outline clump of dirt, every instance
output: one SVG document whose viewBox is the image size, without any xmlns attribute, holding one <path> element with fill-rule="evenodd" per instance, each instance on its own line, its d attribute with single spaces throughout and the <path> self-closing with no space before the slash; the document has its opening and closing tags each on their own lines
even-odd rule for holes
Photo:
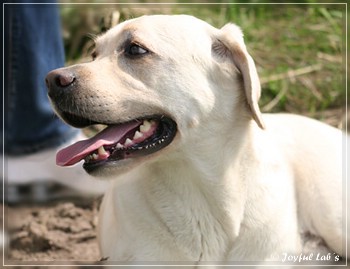
<svg viewBox="0 0 350 269">
<path fill-rule="evenodd" d="M 50 206 L 30 207 L 7 207 L 9 243 L 7 260 L 12 261 L 80 261 L 85 262 L 99 261 L 100 257 L 96 237 L 97 215 L 97 204 L 96 201 L 87 206 L 83 206 L 75 204 L 71 202 L 65 202 Z"/>
</svg>

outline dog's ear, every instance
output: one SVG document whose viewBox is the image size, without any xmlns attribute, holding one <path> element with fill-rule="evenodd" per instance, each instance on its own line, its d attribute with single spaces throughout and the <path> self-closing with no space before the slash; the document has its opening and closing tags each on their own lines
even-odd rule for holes
<svg viewBox="0 0 350 269">
<path fill-rule="evenodd" d="M 264 129 L 265 127 L 260 110 L 258 105 L 258 101 L 260 97 L 261 92 L 261 88 L 260 83 L 255 64 L 252 58 L 248 53 L 243 39 L 243 34 L 239 27 L 233 24 L 227 24 L 222 28 L 220 29 L 215 41 L 213 43 L 212 49 L 214 53 L 215 53 L 221 57 L 229 57 L 242 75 L 243 79 L 245 95 L 251 111 L 253 119 L 254 119 L 260 128 Z"/>
</svg>

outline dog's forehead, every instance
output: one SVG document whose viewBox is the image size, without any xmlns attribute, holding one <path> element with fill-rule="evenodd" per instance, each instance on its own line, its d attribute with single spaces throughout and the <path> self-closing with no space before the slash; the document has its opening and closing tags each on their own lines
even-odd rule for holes
<svg viewBox="0 0 350 269">
<path fill-rule="evenodd" d="M 150 16 L 144 16 L 134 19 L 128 20 L 116 26 L 108 31 L 96 40 L 96 46 L 108 46 L 108 44 L 115 45 L 120 42 L 121 44 L 124 40 L 136 38 L 155 45 L 159 44 L 159 41 L 164 41 L 167 43 L 176 41 L 179 42 L 188 42 L 185 40 L 191 40 L 191 42 L 197 42 L 202 43 L 205 39 L 209 40 L 209 33 L 218 30 L 205 22 L 192 16 L 184 15 L 154 15 Z M 186 43 L 182 43 L 183 47 Z"/>
</svg>

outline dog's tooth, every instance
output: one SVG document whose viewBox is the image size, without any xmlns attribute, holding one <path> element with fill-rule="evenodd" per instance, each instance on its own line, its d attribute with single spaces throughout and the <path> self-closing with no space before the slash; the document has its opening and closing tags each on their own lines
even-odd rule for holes
<svg viewBox="0 0 350 269">
<path fill-rule="evenodd" d="M 98 153 L 99 157 L 105 157 L 103 158 L 108 157 L 109 157 L 109 153 L 107 152 L 103 146 L 102 145 L 99 149 L 98 147 Z"/>
<path fill-rule="evenodd" d="M 106 153 L 106 152 L 103 146 L 102 146 L 98 148 L 98 152 L 99 154 L 103 154 Z"/>
<path fill-rule="evenodd" d="M 124 147 L 121 143 L 117 143 L 116 148 L 118 149 L 122 149 Z"/>
<path fill-rule="evenodd" d="M 141 132 L 137 131 L 136 131 L 133 138 L 134 140 L 137 139 L 141 138 L 143 135 Z"/>
<path fill-rule="evenodd" d="M 92 157 L 95 161 L 96 160 L 98 159 L 98 155 L 94 153 L 93 152 Z"/>
<path fill-rule="evenodd" d="M 144 120 L 142 125 L 140 127 L 140 132 L 144 133 L 150 130 L 151 126 L 151 124 L 148 120 Z"/>
<path fill-rule="evenodd" d="M 125 146 L 129 146 L 129 145 L 133 144 L 132 140 L 128 138 L 127 138 L 124 144 Z"/>
</svg>

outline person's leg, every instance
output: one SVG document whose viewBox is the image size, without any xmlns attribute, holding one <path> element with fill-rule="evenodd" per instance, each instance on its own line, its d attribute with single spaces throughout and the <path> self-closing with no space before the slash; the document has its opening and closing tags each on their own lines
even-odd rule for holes
<svg viewBox="0 0 350 269">
<path fill-rule="evenodd" d="M 20 5 L 6 5 L 5 10 L 6 17 L 5 28 L 5 61 L 6 65 L 5 74 L 5 153 L 9 155 L 21 155 L 38 151 L 60 145 L 77 134 L 77 130 L 68 126 L 55 116 L 48 100 L 44 79 L 49 70 L 64 66 L 64 52 L 60 29 L 60 23 L 57 5 L 42 5 L 22 4 Z"/>
<path fill-rule="evenodd" d="M 54 183 L 62 184 L 78 191 L 82 194 L 102 194 L 108 185 L 108 182 L 98 181 L 93 179 L 85 173 L 80 165 L 66 169 L 59 168 L 55 164 L 55 155 L 58 148 L 82 139 L 86 138 L 81 132 L 63 123 L 53 112 L 46 92 L 45 77 L 49 71 L 64 65 L 64 56 L 58 10 L 58 5 L 47 5 L 22 4 L 18 5 L 5 5 L 5 82 L 5 111 L 4 150 L 6 158 L 5 178 L 7 179 L 7 186 L 5 196 L 7 202 L 21 202 L 30 199 L 36 201 L 50 199 L 56 195 L 47 192 Z M 29 185 L 31 191 L 26 196 L 18 190 L 27 190 Z"/>
</svg>

